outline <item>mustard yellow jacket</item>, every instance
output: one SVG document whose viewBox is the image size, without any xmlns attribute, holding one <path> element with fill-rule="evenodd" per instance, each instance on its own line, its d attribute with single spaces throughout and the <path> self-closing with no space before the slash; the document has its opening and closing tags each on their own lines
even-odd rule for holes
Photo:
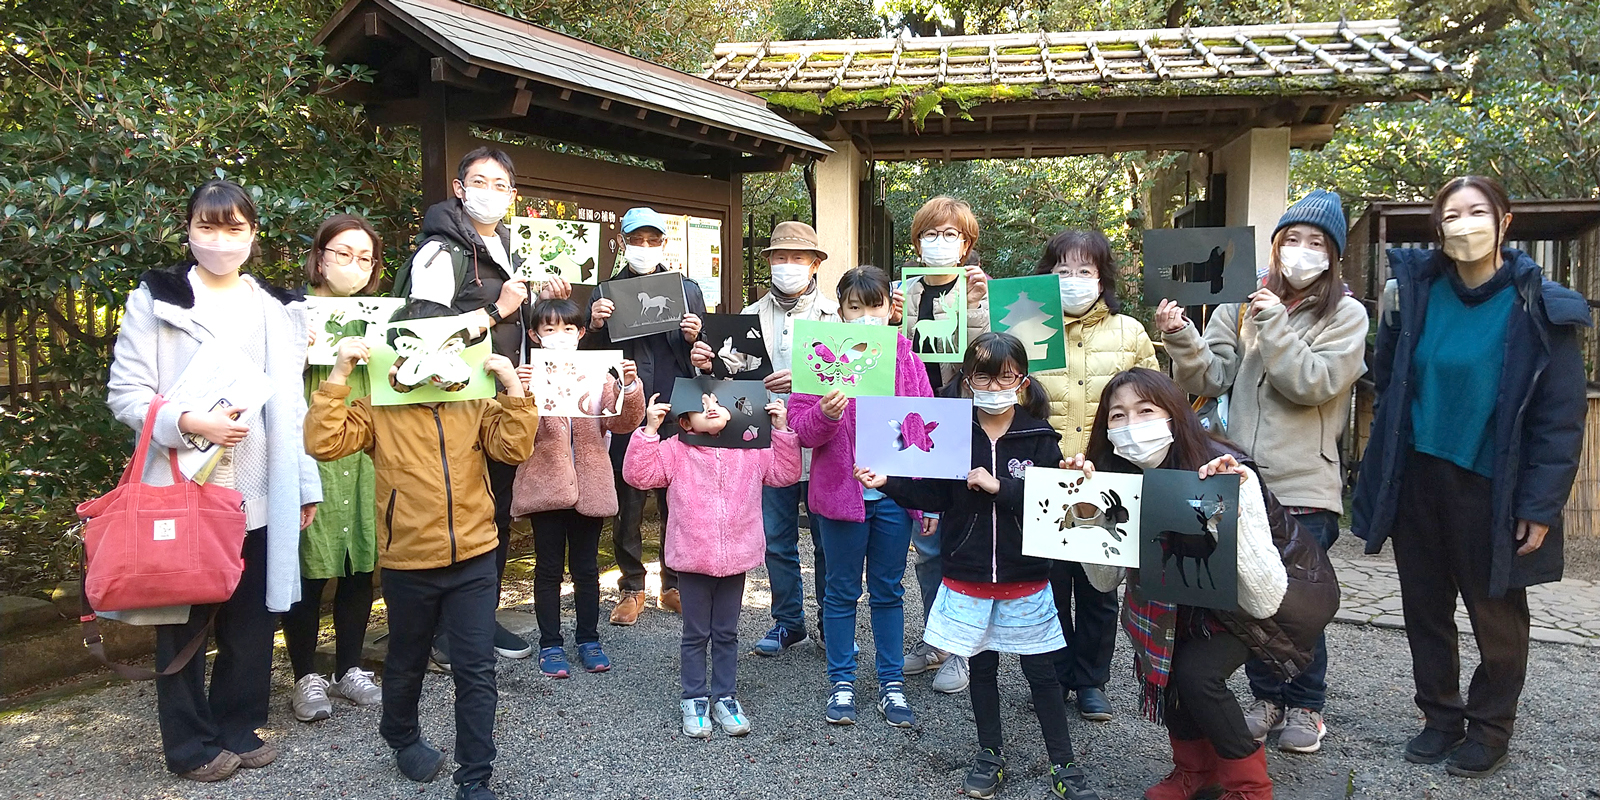
<svg viewBox="0 0 1600 800">
<path fill-rule="evenodd" d="M 1152 342 L 1142 324 L 1133 317 L 1111 313 L 1101 300 L 1080 318 L 1065 318 L 1067 366 L 1062 369 L 1045 371 L 1033 375 L 1035 386 L 1046 393 L 1049 404 L 1049 424 L 1062 435 L 1061 450 L 1068 457 L 1085 451 L 1102 392 L 1110 378 L 1120 372 L 1136 367 L 1159 369 Z"/>
</svg>

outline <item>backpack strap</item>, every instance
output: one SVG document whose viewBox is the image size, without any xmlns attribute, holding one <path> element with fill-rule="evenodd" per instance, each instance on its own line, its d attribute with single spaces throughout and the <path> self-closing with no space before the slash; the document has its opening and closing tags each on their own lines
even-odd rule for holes
<svg viewBox="0 0 1600 800">
<path fill-rule="evenodd" d="M 450 257 L 457 290 L 463 285 L 470 267 L 468 255 L 461 245 L 448 237 L 436 234 L 422 239 L 412 257 L 402 264 L 396 273 L 391 293 L 393 297 L 408 298 L 411 292 L 412 276 L 418 257 L 426 257 L 430 262 L 441 250 Z M 437 243 L 438 249 L 428 246 Z"/>
</svg>

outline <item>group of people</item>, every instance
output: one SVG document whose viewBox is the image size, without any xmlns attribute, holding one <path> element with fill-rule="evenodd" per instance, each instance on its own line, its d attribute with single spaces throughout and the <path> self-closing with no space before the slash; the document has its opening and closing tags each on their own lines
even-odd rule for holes
<svg viewBox="0 0 1600 800">
<path fill-rule="evenodd" d="M 621 592 L 608 621 L 628 627 L 646 610 L 643 508 L 653 492 L 663 529 L 660 609 L 682 615 L 680 715 L 685 736 L 743 735 L 753 728 L 737 692 L 738 627 L 747 572 L 766 565 L 774 623 L 752 652 L 777 657 L 815 633 L 827 654 L 818 717 L 833 725 L 857 723 L 857 611 L 865 587 L 877 683 L 871 703 L 889 726 L 915 725 L 906 677 L 935 671 L 934 690 L 970 693 L 978 748 L 961 791 L 993 798 L 1007 774 L 999 700 L 999 653 L 1019 654 L 1050 762 L 1051 791 L 1071 800 L 1099 797 L 1071 745 L 1068 703 L 1087 721 L 1113 718 L 1107 693 L 1119 611 L 1133 649 L 1142 713 L 1169 730 L 1173 771 L 1144 794 L 1150 800 L 1271 798 L 1264 742 L 1275 731 L 1282 751 L 1313 754 L 1323 741 L 1328 657 L 1322 633 L 1339 601 L 1329 557 L 1343 509 L 1339 443 L 1354 382 L 1367 371 L 1368 313 L 1339 277 L 1348 228 L 1337 194 L 1317 190 L 1285 210 L 1249 301 L 1213 309 L 1203 332 L 1170 301 L 1154 311 L 1169 378 L 1142 323 L 1120 312 L 1118 264 L 1101 232 L 1065 231 L 1046 243 L 1035 273 L 1059 275 L 1067 366 L 1031 374 L 1024 344 L 990 328 L 977 218 L 964 201 L 934 197 L 914 216 L 911 241 L 922 266 L 964 269 L 969 345 L 959 364 L 924 364 L 899 336 L 894 394 L 972 399 L 972 465 L 965 481 L 889 478 L 855 464 L 855 400 L 792 392 L 791 363 L 799 319 L 882 325 L 947 314 L 957 274 L 896 281 L 875 265 L 852 265 L 828 294 L 817 278 L 827 254 L 810 225 L 783 222 L 770 235 L 770 287 L 742 313 L 756 315 L 775 371 L 765 381 L 773 432 L 767 449 L 707 448 L 662 433 L 670 418 L 680 431 L 716 434 L 729 416 L 715 405 L 673 416 L 674 381 L 711 371 L 712 350 L 701 338 L 703 294 L 683 276 L 688 311 L 675 331 L 613 341 L 607 280 L 582 307 L 559 277 L 529 287 L 503 221 L 515 197 L 515 168 L 506 153 L 482 147 L 461 160 L 451 198 L 427 209 L 419 246 L 396 270 L 397 321 L 453 316 L 493 345 L 484 367 L 500 387 L 493 399 L 373 406 L 367 369 L 365 340 L 344 338 L 334 366 L 307 366 L 302 293 L 274 288 L 245 273 L 259 225 L 251 195 L 227 181 L 206 182 L 189 199 L 187 260 L 143 275 L 126 308 L 108 383 L 112 411 L 135 430 L 204 342 L 226 342 L 281 388 L 244 425 L 238 408 L 162 407 L 152 438 L 167 451 L 190 447 L 194 435 L 227 448 L 211 479 L 242 492 L 247 523 L 242 581 L 222 606 L 151 609 L 119 616 L 156 627 L 158 670 L 210 625 L 217 644 L 208 696 L 203 656 L 155 683 L 167 769 L 208 782 L 272 763 L 279 753 L 256 734 L 267 721 L 274 629 L 281 618 L 296 683 L 290 705 L 302 722 L 329 717 L 333 700 L 383 707 L 380 731 L 407 779 L 433 781 L 449 759 L 422 735 L 416 709 L 430 659 L 455 680 L 457 798 L 493 798 L 495 659 L 532 656 L 551 679 L 570 675 L 560 584 L 572 576 L 576 667 L 594 673 L 612 667 L 600 641 L 599 539 L 610 518 Z M 1575 473 L 1586 402 L 1576 328 L 1588 324 L 1587 304 L 1506 243 L 1511 204 L 1493 180 L 1467 176 L 1439 191 L 1433 215 L 1441 249 L 1395 250 L 1373 358 L 1377 416 L 1355 490 L 1354 529 L 1372 552 L 1393 537 L 1424 730 L 1404 746 L 1407 760 L 1487 776 L 1504 764 L 1528 657 L 1527 585 L 1560 578 L 1560 513 Z M 1130 473 L 1161 468 L 1238 482 L 1238 609 L 1232 613 L 1146 600 L 1120 568 L 1040 559 L 1022 554 L 1023 485 L 1029 465 Z M 609 417 L 542 417 L 527 392 L 529 348 L 623 350 L 622 378 L 591 403 L 621 412 Z M 382 242 L 361 217 L 339 214 L 321 225 L 306 256 L 306 293 L 340 297 L 374 293 L 382 276 Z M 533 528 L 536 647 L 495 623 L 513 519 Z M 647 207 L 623 215 L 617 280 L 662 272 L 667 221 Z M 379 566 L 390 631 L 381 688 L 359 660 Z M 1463 701 L 1453 612 L 1458 594 L 1466 603 L 1482 658 Z M 334 580 L 335 673 L 321 675 L 314 659 L 325 585 Z M 922 639 L 906 649 L 902 583 L 909 558 L 922 593 Z M 808 627 L 799 541 L 801 503 L 810 519 L 817 621 Z M 1229 398 L 1223 429 L 1198 414 L 1190 396 Z M 1242 665 L 1253 697 L 1242 706 L 1226 682 Z"/>
</svg>

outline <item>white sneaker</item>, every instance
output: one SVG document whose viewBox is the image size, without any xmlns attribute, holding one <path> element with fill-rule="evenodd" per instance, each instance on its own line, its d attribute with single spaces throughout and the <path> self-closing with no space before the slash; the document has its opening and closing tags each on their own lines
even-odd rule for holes
<svg viewBox="0 0 1600 800">
<path fill-rule="evenodd" d="M 1270 701 L 1257 698 L 1245 709 L 1244 717 L 1251 736 L 1258 741 L 1264 741 L 1271 732 L 1280 730 L 1284 727 L 1285 717 L 1285 712 L 1283 708 Z"/>
<path fill-rule="evenodd" d="M 359 707 L 370 707 L 380 705 L 382 701 L 382 692 L 380 687 L 372 680 L 374 673 L 355 667 L 347 671 L 343 677 L 328 688 L 329 696 L 342 698 Z"/>
<path fill-rule="evenodd" d="M 710 702 L 708 697 L 681 700 L 682 724 L 683 733 L 687 736 L 694 738 L 709 738 L 713 731 L 713 724 L 710 715 Z"/>
<path fill-rule="evenodd" d="M 934 690 L 941 693 L 953 694 L 965 691 L 970 683 L 970 669 L 966 657 L 950 655 L 940 668 L 932 684 Z"/>
<path fill-rule="evenodd" d="M 744 713 L 741 705 L 737 699 L 731 696 L 719 699 L 712 705 L 712 715 L 716 723 L 730 736 L 742 736 L 749 733 L 751 729 L 751 724 L 748 718 Z"/>
<path fill-rule="evenodd" d="M 946 662 L 949 654 L 924 642 L 919 642 L 904 658 L 903 674 L 907 676 L 917 675 L 939 667 Z"/>
<path fill-rule="evenodd" d="M 325 677 L 317 673 L 311 673 L 296 681 L 291 700 L 291 707 L 296 718 L 303 722 L 311 722 L 330 718 L 332 707 L 328 697 L 329 683 Z"/>
</svg>

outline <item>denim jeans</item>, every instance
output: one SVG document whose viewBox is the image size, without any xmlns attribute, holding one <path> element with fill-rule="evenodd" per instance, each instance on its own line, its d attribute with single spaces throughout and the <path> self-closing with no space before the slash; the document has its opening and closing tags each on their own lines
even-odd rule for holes
<svg viewBox="0 0 1600 800">
<path fill-rule="evenodd" d="M 766 544 L 765 561 L 769 577 L 772 615 L 775 622 L 794 632 L 805 632 L 803 579 L 799 555 L 798 505 L 807 494 L 808 482 L 803 481 L 787 488 L 762 487 L 762 513 Z M 813 544 L 814 588 L 819 614 L 825 592 L 825 551 L 813 521 L 812 539 Z"/>
<path fill-rule="evenodd" d="M 812 514 L 813 528 L 820 533 L 828 557 L 826 595 L 822 604 L 829 682 L 853 682 L 856 675 L 856 612 L 865 570 L 879 684 L 903 680 L 904 645 L 903 578 L 912 525 L 909 514 L 888 498 L 865 502 L 865 522 L 846 522 Z"/>
<path fill-rule="evenodd" d="M 923 536 L 919 528 L 912 531 L 911 542 L 915 550 L 914 569 L 919 587 L 924 614 L 923 623 L 925 628 L 935 598 L 942 581 L 942 565 L 940 548 L 941 534 L 937 528 L 931 535 Z"/>
<path fill-rule="evenodd" d="M 1325 635 L 1320 637 L 1314 651 L 1312 661 L 1305 670 L 1292 681 L 1284 682 L 1261 660 L 1253 658 L 1246 662 L 1245 667 L 1252 693 L 1256 698 L 1270 701 L 1286 708 L 1303 708 L 1319 712 L 1323 710 L 1326 700 L 1326 677 L 1328 660 Z M 1310 532 L 1326 551 L 1340 536 L 1339 515 L 1332 511 L 1319 511 L 1308 514 L 1296 515 L 1295 519 Z"/>
</svg>

